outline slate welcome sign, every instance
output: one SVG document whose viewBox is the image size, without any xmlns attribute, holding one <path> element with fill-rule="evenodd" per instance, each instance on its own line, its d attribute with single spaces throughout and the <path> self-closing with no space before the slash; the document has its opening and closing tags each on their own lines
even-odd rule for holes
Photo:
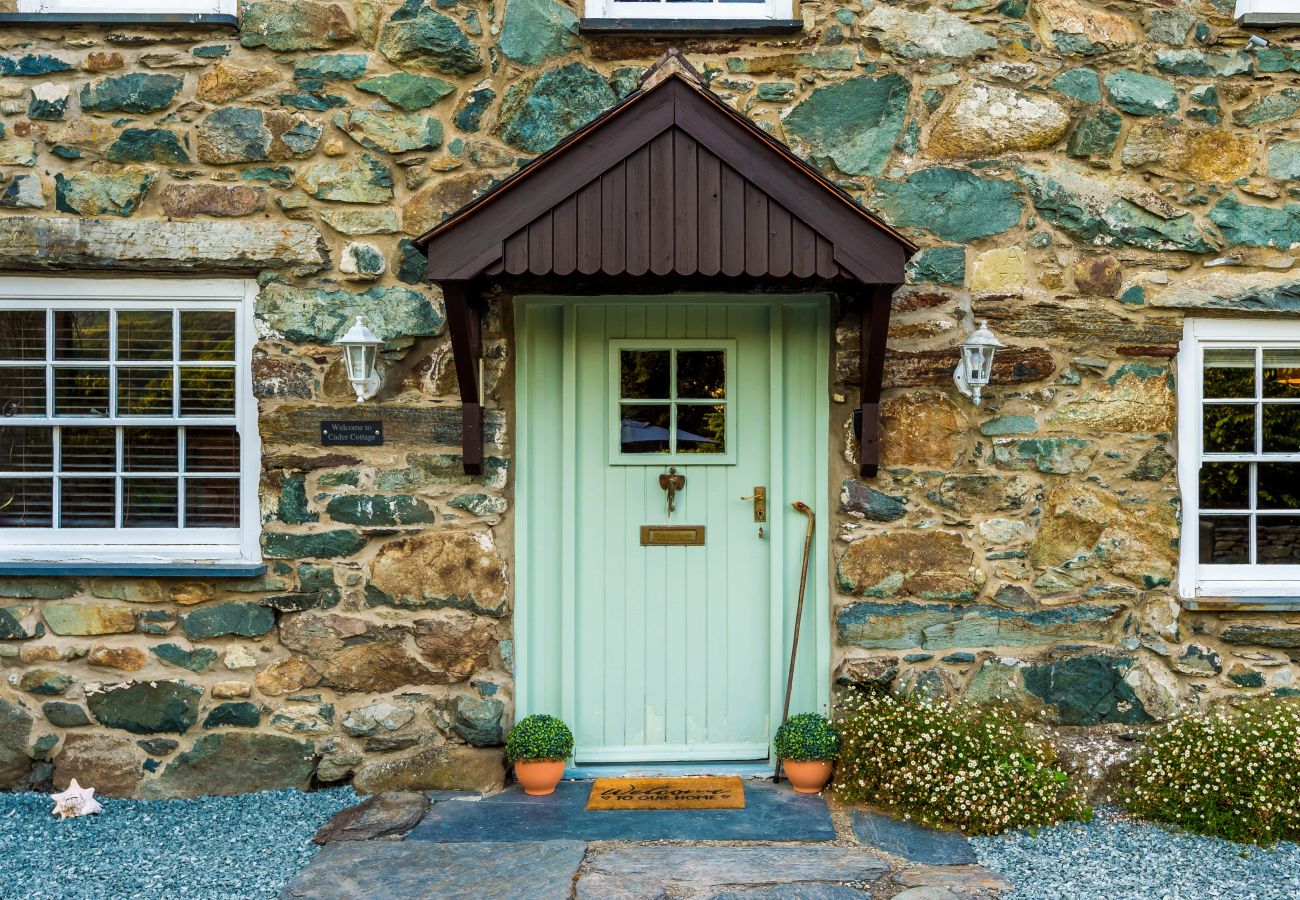
<svg viewBox="0 0 1300 900">
<path fill-rule="evenodd" d="M 321 422 L 321 445 L 326 446 L 378 446 L 384 443 L 382 421 L 330 420 Z"/>
</svg>

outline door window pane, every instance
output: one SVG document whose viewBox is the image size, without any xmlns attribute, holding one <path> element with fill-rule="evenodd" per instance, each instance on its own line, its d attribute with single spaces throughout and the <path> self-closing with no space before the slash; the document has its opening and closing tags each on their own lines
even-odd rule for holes
<svg viewBox="0 0 1300 900">
<path fill-rule="evenodd" d="M 122 310 L 117 314 L 117 358 L 121 360 L 137 361 L 142 360 L 171 360 L 173 356 L 173 314 L 171 310 Z"/>
<path fill-rule="evenodd" d="M 692 399 L 723 399 L 725 395 L 725 351 L 721 350 L 689 351 L 683 350 L 677 352 L 677 397 Z"/>
<path fill-rule="evenodd" d="M 124 472 L 177 472 L 178 456 L 178 430 L 174 428 L 125 428 L 123 440 Z"/>
<path fill-rule="evenodd" d="M 27 528 L 48 528 L 53 526 L 53 478 L 0 478 L 0 527 Z"/>
<path fill-rule="evenodd" d="M 232 415 L 235 410 L 235 370 L 228 367 L 180 367 L 180 410 L 182 416 L 217 416 Z"/>
<path fill-rule="evenodd" d="M 717 454 L 726 453 L 725 438 L 726 430 L 725 425 L 726 409 L 724 405 L 693 404 L 678 404 L 677 409 L 677 451 L 688 453 Z"/>
<path fill-rule="evenodd" d="M 1249 563 L 1249 534 L 1250 518 L 1246 516 L 1201 516 L 1199 523 L 1199 531 L 1200 537 L 1199 556 L 1201 564 L 1217 564 L 1221 565 Z"/>
<path fill-rule="evenodd" d="M 60 528 L 111 528 L 115 526 L 116 488 L 116 479 L 102 478 L 66 478 L 61 480 Z"/>
<path fill-rule="evenodd" d="M 185 481 L 185 527 L 232 528 L 239 526 L 239 483 L 237 479 L 213 478 L 190 478 Z"/>
<path fill-rule="evenodd" d="M 116 429 L 109 427 L 98 428 L 63 428 L 61 434 L 60 471 L 84 471 L 113 472 L 116 468 Z"/>
<path fill-rule="evenodd" d="M 1280 516 L 1259 516 L 1256 521 L 1256 556 L 1258 564 L 1275 565 L 1300 565 L 1300 515 L 1282 515 Z"/>
<path fill-rule="evenodd" d="M 190 427 L 186 429 L 185 472 L 235 472 L 239 470 L 239 437 L 236 427 Z"/>
<path fill-rule="evenodd" d="M 109 312 L 105 310 L 54 310 L 54 358 L 60 360 L 107 360 L 109 356 Z"/>
<path fill-rule="evenodd" d="M 620 395 L 626 399 L 668 399 L 670 395 L 670 380 L 671 352 L 667 350 L 625 350 L 620 352 Z"/>
<path fill-rule="evenodd" d="M 637 405 L 625 404 L 621 406 L 620 440 L 622 453 L 666 453 L 670 451 L 669 435 L 671 408 L 669 404 L 653 405 Z"/>
<path fill-rule="evenodd" d="M 1209 453 L 1252 453 L 1255 449 L 1255 404 L 1206 404 L 1204 408 L 1204 452 Z"/>
<path fill-rule="evenodd" d="M 230 311 L 181 311 L 180 316 L 180 359 L 190 361 L 233 361 L 235 357 L 235 314 Z"/>
<path fill-rule="evenodd" d="M 42 366 L 38 367 L 24 366 L 1 366 L 0 371 L 0 413 L 6 416 L 44 416 L 46 412 L 46 369 Z"/>
<path fill-rule="evenodd" d="M 46 356 L 46 319 L 47 315 L 45 310 L 1 310 L 0 315 L 0 347 L 4 347 L 4 358 L 11 360 L 44 360 Z"/>
<path fill-rule="evenodd" d="M 1300 404 L 1287 404 L 1265 403 L 1262 408 L 1263 420 L 1263 452 L 1268 453 L 1285 452 L 1289 453 L 1300 452 Z"/>
<path fill-rule="evenodd" d="M 1207 348 L 1204 353 L 1204 384 L 1203 395 L 1204 399 L 1255 398 L 1255 348 Z"/>
<path fill-rule="evenodd" d="M 123 482 L 123 528 L 174 528 L 178 526 L 179 517 L 178 502 L 178 480 L 174 478 L 125 478 Z"/>
<path fill-rule="evenodd" d="M 1250 471 L 1251 463 L 1204 463 L 1200 471 L 1200 505 L 1202 509 L 1250 509 Z"/>
<path fill-rule="evenodd" d="M 77 368 L 61 367 L 54 370 L 54 412 L 56 416 L 78 416 L 107 417 L 109 413 L 109 370 L 105 368 Z"/>
<path fill-rule="evenodd" d="M 117 400 L 119 416 L 171 416 L 173 411 L 173 372 L 172 368 L 136 367 L 117 368 Z"/>
</svg>

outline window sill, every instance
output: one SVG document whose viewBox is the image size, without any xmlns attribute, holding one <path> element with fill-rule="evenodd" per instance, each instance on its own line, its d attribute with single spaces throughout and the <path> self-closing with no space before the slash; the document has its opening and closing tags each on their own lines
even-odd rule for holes
<svg viewBox="0 0 1300 900">
<path fill-rule="evenodd" d="M 1236 598 L 1182 598 L 1180 602 L 1183 608 L 1190 611 L 1235 613 L 1244 612 L 1293 612 L 1300 611 L 1300 597 L 1244 597 Z"/>
<path fill-rule="evenodd" d="M 0 13 L 0 25 L 25 25 L 40 26 L 63 25 L 158 26 L 239 29 L 239 19 L 238 15 L 223 13 L 178 13 L 174 14 L 158 13 L 63 13 L 41 12 Z"/>
<path fill-rule="evenodd" d="M 268 568 L 264 563 L 244 561 L 186 562 L 178 561 L 138 562 L 92 561 L 0 561 L 0 576 L 90 576 L 235 578 L 254 577 L 264 574 Z"/>
<path fill-rule="evenodd" d="M 717 18 L 682 19 L 632 18 L 581 18 L 579 24 L 581 33 L 594 35 L 645 34 L 655 34 L 702 35 L 732 33 L 763 34 L 786 34 L 799 32 L 804 28 L 802 19 L 739 19 Z"/>
</svg>

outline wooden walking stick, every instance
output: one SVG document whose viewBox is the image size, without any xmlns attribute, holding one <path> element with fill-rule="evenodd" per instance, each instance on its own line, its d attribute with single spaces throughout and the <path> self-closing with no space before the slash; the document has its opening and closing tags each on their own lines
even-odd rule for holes
<svg viewBox="0 0 1300 900">
<path fill-rule="evenodd" d="M 803 513 L 808 517 L 796 611 L 783 713 L 782 724 L 788 720 L 804 604 L 806 584 L 815 525 L 815 514 L 809 506 L 801 501 L 794 501 L 791 505 L 796 510 Z M 781 781 L 782 760 L 778 758 L 774 775 L 774 783 Z"/>
</svg>

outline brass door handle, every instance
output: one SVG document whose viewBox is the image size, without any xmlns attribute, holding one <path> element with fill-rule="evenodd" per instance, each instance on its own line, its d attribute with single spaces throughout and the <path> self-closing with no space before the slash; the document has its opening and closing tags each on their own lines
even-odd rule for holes
<svg viewBox="0 0 1300 900">
<path fill-rule="evenodd" d="M 739 498 L 744 501 L 753 501 L 754 509 L 754 522 L 767 522 L 767 496 L 765 486 L 760 486 L 753 487 L 753 494 Z"/>
</svg>

